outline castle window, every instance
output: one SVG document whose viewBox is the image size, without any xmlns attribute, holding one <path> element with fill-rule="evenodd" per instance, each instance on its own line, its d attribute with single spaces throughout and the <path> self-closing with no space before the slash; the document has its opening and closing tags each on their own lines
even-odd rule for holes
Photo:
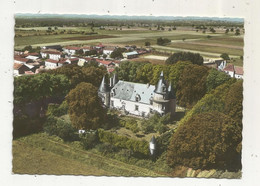
<svg viewBox="0 0 260 186">
<path fill-rule="evenodd" d="M 115 101 L 111 100 L 111 106 L 114 107 L 114 102 Z"/>
<path fill-rule="evenodd" d="M 139 110 L 139 106 L 137 105 L 135 105 L 135 111 L 138 111 Z"/>
</svg>

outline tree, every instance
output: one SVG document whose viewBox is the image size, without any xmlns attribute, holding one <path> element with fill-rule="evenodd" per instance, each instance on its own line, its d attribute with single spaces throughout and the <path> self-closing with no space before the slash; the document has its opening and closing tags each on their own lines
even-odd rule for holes
<svg viewBox="0 0 260 186">
<path fill-rule="evenodd" d="M 23 49 L 23 51 L 27 51 L 32 52 L 33 49 L 31 45 L 27 45 L 29 46 L 25 46 Z"/>
<path fill-rule="evenodd" d="M 208 73 L 208 68 L 204 66 L 194 65 L 189 65 L 184 68 L 184 69 L 179 79 L 178 84 L 178 90 L 176 94 L 177 100 L 179 105 L 184 107 L 191 108 L 204 96 L 207 90 L 206 84 L 206 80 Z"/>
<path fill-rule="evenodd" d="M 76 53 L 78 55 L 83 55 L 84 53 L 83 49 L 79 49 L 81 50 L 77 50 Z"/>
<path fill-rule="evenodd" d="M 230 60 L 230 58 L 228 54 L 227 53 L 223 53 L 219 56 L 225 60 Z"/>
<path fill-rule="evenodd" d="M 106 112 L 102 106 L 99 98 L 97 92 L 97 88 L 92 85 L 93 84 L 83 82 L 79 84 L 78 84 L 75 89 L 72 89 L 66 97 L 66 100 L 68 104 L 69 108 L 69 115 L 73 126 L 78 129 L 86 129 L 84 130 L 92 129 L 96 129 L 100 127 L 104 122 Z"/>
<path fill-rule="evenodd" d="M 202 65 L 204 60 L 203 61 L 203 57 L 198 53 L 184 52 L 178 52 L 173 54 L 166 60 L 166 64 L 174 64 L 179 61 L 189 61 L 193 63 L 193 64 Z"/>
<path fill-rule="evenodd" d="M 237 29 L 236 28 L 235 35 L 240 35 L 240 31 L 241 30 Z"/>
<path fill-rule="evenodd" d="M 225 113 L 235 120 L 242 128 L 242 118 L 243 112 L 242 114 L 243 108 L 243 103 L 242 105 L 243 99 L 243 82 L 244 81 L 240 80 L 233 84 L 232 84 L 227 94 L 226 93 L 225 102 L 226 102 L 225 107 Z"/>
<path fill-rule="evenodd" d="M 207 77 L 206 83 L 207 87 L 207 92 L 211 91 L 211 90 L 216 88 L 218 86 L 225 83 L 226 82 L 231 78 L 230 76 L 223 72 L 218 71 L 215 69 L 211 69 L 209 72 L 208 76 Z"/>
<path fill-rule="evenodd" d="M 150 42 L 146 41 L 145 44 L 145 46 L 150 46 L 152 44 Z"/>
<path fill-rule="evenodd" d="M 241 154 L 236 151 L 236 148 L 241 141 L 241 129 L 232 118 L 222 113 L 216 112 L 209 112 L 196 115 L 188 120 L 187 122 L 181 125 L 171 139 L 170 144 L 168 149 L 167 158 L 168 163 L 173 167 L 178 165 L 190 167 L 196 169 L 210 169 L 212 168 L 225 170 L 226 169 L 241 169 Z"/>
<path fill-rule="evenodd" d="M 157 45 L 164 45 L 171 42 L 171 40 L 168 40 L 170 39 L 160 37 L 160 38 L 157 39 Z"/>
<path fill-rule="evenodd" d="M 115 59 L 122 58 L 123 58 L 123 57 L 122 53 L 126 51 L 126 49 L 124 48 L 116 48 L 110 55 L 110 57 Z"/>
<path fill-rule="evenodd" d="M 180 77 L 185 67 L 193 63 L 190 62 L 180 61 L 176 63 L 175 64 L 170 66 L 169 81 L 171 82 L 174 89 L 175 93 L 178 91 L 178 87 L 177 87 L 179 80 Z"/>
<path fill-rule="evenodd" d="M 229 33 L 229 29 L 226 29 L 225 33 L 228 34 Z"/>
<path fill-rule="evenodd" d="M 70 85 L 67 77 L 63 75 L 56 75 L 45 73 L 41 73 L 43 74 L 37 74 L 33 76 L 26 76 L 16 77 L 14 80 L 14 104 L 17 104 L 22 105 L 29 102 L 34 101 L 38 101 L 47 98 L 61 97 L 62 99 L 67 94 Z"/>
</svg>

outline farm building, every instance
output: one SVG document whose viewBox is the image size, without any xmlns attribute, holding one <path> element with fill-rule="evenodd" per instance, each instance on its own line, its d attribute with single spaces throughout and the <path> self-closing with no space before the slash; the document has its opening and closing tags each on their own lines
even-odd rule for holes
<svg viewBox="0 0 260 186">
<path fill-rule="evenodd" d="M 104 77 L 98 91 L 99 96 L 102 100 L 103 104 L 107 107 L 120 110 L 127 114 L 130 114 L 145 117 L 149 117 L 151 114 L 156 112 L 162 115 L 170 113 L 172 117 L 175 112 L 176 104 L 176 100 L 174 92 L 172 88 L 171 83 L 168 87 L 164 79 L 163 72 L 162 72 L 159 78 L 157 86 L 146 84 L 136 83 L 119 80 L 118 82 L 116 75 L 110 79 L 110 87 L 106 86 L 105 79 Z"/>
<path fill-rule="evenodd" d="M 138 52 L 134 51 L 130 52 L 123 53 L 123 57 L 129 59 L 136 58 L 138 56 Z"/>
</svg>

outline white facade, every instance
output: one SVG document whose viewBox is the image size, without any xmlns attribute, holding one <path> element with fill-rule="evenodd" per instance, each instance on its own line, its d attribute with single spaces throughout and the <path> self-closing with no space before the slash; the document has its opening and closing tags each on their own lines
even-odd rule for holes
<svg viewBox="0 0 260 186">
<path fill-rule="evenodd" d="M 110 54 L 114 51 L 112 50 L 108 50 L 104 49 L 103 51 L 103 55 L 104 54 L 108 56 L 110 56 Z"/>
<path fill-rule="evenodd" d="M 45 67 L 48 69 L 54 69 L 58 67 L 58 64 L 56 63 L 45 61 Z"/>
<path fill-rule="evenodd" d="M 49 54 L 49 58 L 55 60 L 59 60 L 61 57 L 61 55 L 59 54 Z"/>
<path fill-rule="evenodd" d="M 122 100 L 115 98 L 111 97 L 110 102 L 110 108 L 114 108 L 120 110 L 124 110 L 134 115 L 146 117 L 149 116 L 150 113 L 153 113 L 151 112 L 155 110 L 154 109 L 153 105 L 146 104 L 137 102 Z"/>
<path fill-rule="evenodd" d="M 243 79 L 243 75 L 239 74 L 235 74 L 235 78 L 238 79 Z"/>
</svg>

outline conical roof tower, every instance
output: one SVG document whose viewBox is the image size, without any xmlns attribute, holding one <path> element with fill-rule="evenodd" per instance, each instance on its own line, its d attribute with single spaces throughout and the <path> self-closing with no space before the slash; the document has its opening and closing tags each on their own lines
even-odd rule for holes
<svg viewBox="0 0 260 186">
<path fill-rule="evenodd" d="M 105 76 L 103 76 L 103 78 L 99 88 L 99 92 L 109 92 L 109 90 L 105 81 Z"/>
<path fill-rule="evenodd" d="M 155 92 L 155 93 L 162 94 L 166 94 L 167 92 L 167 88 L 166 83 L 164 79 L 163 70 L 160 75 L 159 80 L 156 87 Z"/>
</svg>

